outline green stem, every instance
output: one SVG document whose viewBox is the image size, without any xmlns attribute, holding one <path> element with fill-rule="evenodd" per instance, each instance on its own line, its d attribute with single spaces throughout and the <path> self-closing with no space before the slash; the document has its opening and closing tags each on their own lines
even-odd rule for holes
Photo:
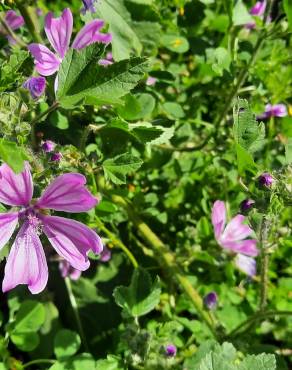
<svg viewBox="0 0 292 370">
<path fill-rule="evenodd" d="M 25 21 L 26 26 L 30 33 L 34 42 L 43 44 L 43 41 L 41 36 L 40 35 L 40 31 L 38 25 L 36 14 L 34 14 L 35 9 L 30 9 L 27 5 L 23 4 L 23 0 L 16 1 L 16 5 L 19 10 Z"/>
<path fill-rule="evenodd" d="M 0 12 L 0 23 L 7 34 L 8 35 L 22 48 L 27 48 L 27 47 L 26 43 L 19 38 L 9 26 L 6 21 L 2 14 Z"/>
<path fill-rule="evenodd" d="M 105 126 L 104 124 L 102 125 L 97 126 L 92 124 L 89 124 L 84 130 L 80 140 L 79 148 L 82 153 L 85 149 L 86 144 L 88 139 L 89 134 L 92 132 L 96 132 L 103 128 Z"/>
<path fill-rule="evenodd" d="M 260 299 L 259 310 L 262 311 L 265 309 L 267 303 L 268 287 L 268 276 L 269 256 L 267 250 L 266 242 L 268 237 L 269 223 L 265 216 L 263 216 L 263 218 L 261 222 L 260 231 L 259 241 L 261 249 L 261 261 L 260 284 Z"/>
<path fill-rule="evenodd" d="M 209 328 L 214 337 L 217 337 L 216 330 L 210 317 L 207 312 L 203 308 L 203 303 L 202 299 L 197 291 L 189 280 L 184 274 L 180 267 L 178 267 L 175 260 L 175 256 L 149 227 L 146 223 L 141 220 L 132 207 L 129 202 L 128 202 L 118 195 L 113 195 L 112 198 L 113 202 L 123 207 L 127 212 L 130 219 L 138 230 L 141 235 L 144 239 L 152 248 L 157 255 L 161 265 L 167 268 L 171 276 L 176 280 L 187 295 L 189 296 L 199 315 Z"/>
<path fill-rule="evenodd" d="M 65 283 L 70 302 L 74 313 L 78 329 L 84 348 L 87 351 L 85 352 L 89 352 L 89 349 L 86 338 L 83 328 L 81 320 L 79 313 L 77 302 L 74 294 L 72 288 L 71 281 L 69 277 L 65 277 Z"/>
<path fill-rule="evenodd" d="M 55 110 L 59 107 L 59 103 L 58 102 L 54 102 L 48 109 L 41 113 L 30 122 L 31 126 L 32 126 L 39 122 L 40 120 L 41 119 L 50 113 Z"/>
<path fill-rule="evenodd" d="M 240 324 L 227 335 L 227 338 L 231 338 L 238 334 L 243 328 L 247 327 L 249 328 L 251 324 L 254 324 L 255 322 L 263 320 L 269 317 L 282 316 L 290 316 L 292 315 L 292 311 L 265 311 L 267 312 L 262 312 L 256 313 L 245 321 Z"/>
<path fill-rule="evenodd" d="M 49 359 L 35 359 L 37 360 L 33 360 L 22 365 L 22 369 L 27 368 L 32 365 L 41 364 L 53 364 L 57 361 Z"/>
<path fill-rule="evenodd" d="M 106 228 L 106 227 L 101 220 L 97 217 L 96 216 L 95 220 L 98 228 L 106 234 L 113 244 L 125 252 L 132 264 L 134 268 L 137 268 L 139 266 L 137 261 L 131 251 L 117 238 L 115 236 L 110 230 Z"/>
</svg>

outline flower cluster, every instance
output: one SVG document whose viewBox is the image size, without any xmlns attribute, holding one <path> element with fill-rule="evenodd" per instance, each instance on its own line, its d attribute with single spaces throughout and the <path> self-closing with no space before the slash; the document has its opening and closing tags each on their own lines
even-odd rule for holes
<svg viewBox="0 0 292 370">
<path fill-rule="evenodd" d="M 226 250 L 236 254 L 235 262 L 237 267 L 250 276 L 254 276 L 256 273 L 256 262 L 254 258 L 258 255 L 257 242 L 255 239 L 245 239 L 253 233 L 253 231 L 249 226 L 245 224 L 245 216 L 238 214 L 227 223 L 227 214 L 225 205 L 223 201 L 217 200 L 214 204 L 212 210 L 212 225 L 213 223 L 215 237 L 219 245 Z"/>
<path fill-rule="evenodd" d="M 7 205 L 20 208 L 9 212 L 0 214 L 0 248 L 3 248 L 12 236 L 18 223 L 22 224 L 10 251 L 5 268 L 5 274 L 2 286 L 4 293 L 20 284 L 26 284 L 33 294 L 39 293 L 45 288 L 48 278 L 48 269 L 45 254 L 39 236 L 44 233 L 52 246 L 61 257 L 68 262 L 70 266 L 80 271 L 87 270 L 90 264 L 87 254 L 90 250 L 99 255 L 103 249 L 100 237 L 92 230 L 78 221 L 62 217 L 49 215 L 45 209 L 73 213 L 86 212 L 95 206 L 98 201 L 85 187 L 86 180 L 83 175 L 76 173 L 69 173 L 58 176 L 45 190 L 38 200 L 33 200 L 33 184 L 29 164 L 25 162 L 25 169 L 19 174 L 15 174 L 8 165 L 4 164 L 0 167 L 0 202 Z"/>
</svg>

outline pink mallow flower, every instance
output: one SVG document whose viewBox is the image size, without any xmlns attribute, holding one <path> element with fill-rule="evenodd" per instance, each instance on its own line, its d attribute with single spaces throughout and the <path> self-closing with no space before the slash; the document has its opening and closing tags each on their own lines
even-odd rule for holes
<svg viewBox="0 0 292 370">
<path fill-rule="evenodd" d="M 237 266 L 246 273 L 252 277 L 255 273 L 256 261 L 251 257 L 256 257 L 258 254 L 258 250 L 256 246 L 257 242 L 255 239 L 245 239 L 253 233 L 253 231 L 248 225 L 244 224 L 246 217 L 240 214 L 239 214 L 234 217 L 227 223 L 227 214 L 224 202 L 217 200 L 214 204 L 212 210 L 212 221 L 215 237 L 219 245 L 226 250 L 237 254 L 237 257 L 235 261 Z"/>
<path fill-rule="evenodd" d="M 21 16 L 17 15 L 16 11 L 10 10 L 5 13 L 5 20 L 7 24 L 13 31 L 18 29 L 22 27 L 25 23 L 24 18 Z M 14 44 L 15 42 L 11 36 L 7 35 L 7 38 L 10 43 Z M 0 33 L 6 35 L 6 30 L 2 27 L 0 27 Z"/>
<path fill-rule="evenodd" d="M 70 279 L 75 281 L 79 279 L 82 273 L 82 271 L 76 269 L 70 265 L 68 261 L 64 260 L 61 260 L 59 263 L 59 269 L 62 277 L 64 278 L 69 277 Z"/>
<path fill-rule="evenodd" d="M 33 191 L 33 183 L 29 165 L 26 161 L 24 170 L 19 174 L 15 174 L 6 163 L 0 166 L 0 202 L 13 207 L 21 207 L 17 210 L 12 210 L 6 213 L 0 213 L 0 248 L 3 248 L 12 236 L 19 222 L 21 226 L 12 246 L 6 262 L 4 278 L 2 285 L 3 292 L 9 291 L 20 284 L 26 284 L 33 295 L 39 293 L 45 288 L 48 278 L 48 268 L 44 251 L 39 236 L 44 233 L 55 251 L 74 268 L 81 271 L 87 270 L 90 264 L 87 254 L 91 250 L 97 254 L 101 253 L 103 248 L 100 237 L 92 230 L 78 221 L 57 216 L 52 216 L 44 209 L 73 213 L 86 212 L 95 206 L 98 201 L 85 187 L 86 180 L 83 175 L 76 173 L 69 173 L 58 176 L 45 190 L 39 199 L 32 201 Z"/>
<path fill-rule="evenodd" d="M 48 13 L 45 19 L 45 32 L 50 43 L 55 52 L 54 53 L 48 48 L 45 45 L 33 43 L 27 47 L 35 59 L 36 70 L 43 76 L 48 76 L 52 75 L 59 70 L 59 67 L 69 49 L 73 26 L 73 17 L 70 9 L 67 7 L 59 18 L 53 18 L 52 12 Z M 80 50 L 95 42 L 108 43 L 113 39 L 110 33 L 99 33 L 100 29 L 104 26 L 104 21 L 99 19 L 95 19 L 84 26 L 79 32 L 75 38 L 71 46 L 74 49 Z"/>
<path fill-rule="evenodd" d="M 271 104 L 267 104 L 265 108 L 265 112 L 258 116 L 257 117 L 258 120 L 263 119 L 263 120 L 268 119 L 272 117 L 284 117 L 288 115 L 287 109 L 285 105 L 283 104 L 277 104 L 273 105 Z"/>
<path fill-rule="evenodd" d="M 267 2 L 266 4 L 266 0 L 262 0 L 264 1 L 257 1 L 255 5 L 250 9 L 249 13 L 254 16 L 259 16 L 257 17 L 263 18 L 266 8 Z M 254 29 L 256 25 L 255 21 L 248 23 L 244 26 L 248 29 Z"/>
</svg>

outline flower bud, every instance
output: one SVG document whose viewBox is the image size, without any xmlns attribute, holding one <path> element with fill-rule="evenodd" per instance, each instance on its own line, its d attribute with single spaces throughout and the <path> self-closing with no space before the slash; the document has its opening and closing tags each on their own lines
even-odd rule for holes
<svg viewBox="0 0 292 370">
<path fill-rule="evenodd" d="M 108 262 L 111 258 L 111 250 L 105 246 L 104 246 L 103 250 L 100 255 L 100 261 L 103 262 Z"/>
<path fill-rule="evenodd" d="M 44 143 L 43 141 L 42 148 L 45 153 L 49 153 L 53 151 L 55 147 L 55 143 L 49 140 L 46 140 Z"/>
<path fill-rule="evenodd" d="M 255 202 L 254 200 L 250 199 L 246 199 L 242 201 L 240 205 L 240 208 L 243 213 L 247 212 L 254 206 Z"/>
<path fill-rule="evenodd" d="M 166 356 L 171 357 L 175 357 L 177 352 L 177 349 L 175 345 L 173 344 L 168 344 L 165 348 L 165 350 Z"/>
<path fill-rule="evenodd" d="M 259 176 L 258 180 L 260 185 L 266 187 L 271 187 L 274 181 L 274 179 L 271 174 L 267 173 L 263 173 L 263 174 Z"/>
<path fill-rule="evenodd" d="M 30 77 L 23 85 L 23 87 L 29 91 L 31 96 L 33 99 L 37 99 L 44 93 L 46 86 L 46 80 L 44 77 L 40 76 L 38 77 Z"/>
<path fill-rule="evenodd" d="M 203 299 L 204 304 L 207 309 L 212 310 L 216 308 L 217 307 L 218 297 L 216 293 L 217 292 L 211 292 L 207 294 Z"/>
<path fill-rule="evenodd" d="M 57 153 L 53 153 L 51 157 L 51 161 L 55 162 L 59 162 L 62 158 L 63 157 L 61 153 L 59 152 L 55 152 Z"/>
</svg>

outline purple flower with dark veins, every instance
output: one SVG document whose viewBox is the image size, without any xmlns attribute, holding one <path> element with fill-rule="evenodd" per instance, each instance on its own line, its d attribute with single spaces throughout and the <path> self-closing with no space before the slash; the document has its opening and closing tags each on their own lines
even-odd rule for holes
<svg viewBox="0 0 292 370">
<path fill-rule="evenodd" d="M 21 283 L 27 285 L 32 294 L 40 293 L 46 286 L 48 278 L 48 268 L 44 251 L 40 239 L 40 234 L 45 234 L 55 251 L 74 268 L 80 271 L 87 270 L 90 264 L 87 254 L 91 251 L 97 254 L 101 253 L 103 248 L 100 237 L 92 230 L 80 222 L 62 217 L 49 215 L 47 210 L 75 213 L 86 212 L 97 205 L 98 201 L 85 187 L 86 181 L 85 177 L 78 173 L 68 173 L 58 176 L 44 191 L 39 199 L 33 201 L 33 183 L 29 165 L 26 161 L 24 169 L 21 173 L 15 174 L 7 164 L 0 165 L 0 202 L 13 207 L 12 211 L 5 213 L 0 213 L 0 248 L 3 248 L 12 236 L 17 225 L 20 224 L 20 229 L 11 248 L 7 259 L 2 287 L 3 292 L 9 291 Z"/>
<path fill-rule="evenodd" d="M 61 63 L 69 49 L 73 26 L 73 17 L 70 9 L 67 7 L 59 18 L 53 18 L 52 12 L 48 13 L 45 19 L 45 32 L 50 43 L 55 52 L 55 54 L 48 48 L 45 45 L 33 43 L 27 46 L 33 56 L 36 69 L 41 75 L 46 76 L 52 75 L 58 71 Z M 108 44 L 112 39 L 112 35 L 109 33 L 101 33 L 100 30 L 104 25 L 104 21 L 99 19 L 95 19 L 84 26 L 78 33 L 71 46 L 74 49 L 80 50 L 94 43 L 98 42 Z"/>
<path fill-rule="evenodd" d="M 84 14 L 88 11 L 92 12 L 90 13 L 95 13 L 96 11 L 95 7 L 94 6 L 94 2 L 96 1 L 92 0 L 82 0 L 83 6 L 82 10 L 81 8 L 81 13 Z"/>
<path fill-rule="evenodd" d="M 47 140 L 42 143 L 42 148 L 45 153 L 49 153 L 53 151 L 54 150 L 56 145 L 53 141 L 49 140 Z"/>
<path fill-rule="evenodd" d="M 212 222 L 214 230 L 215 237 L 218 243 L 222 248 L 226 250 L 243 256 L 243 258 L 239 257 L 240 261 L 244 260 L 246 261 L 250 261 L 250 265 L 255 265 L 255 260 L 251 257 L 255 257 L 258 255 L 257 242 L 255 239 L 245 239 L 253 233 L 253 231 L 249 226 L 244 223 L 246 219 L 243 215 L 239 214 L 234 217 L 227 223 L 227 214 L 225 205 L 223 201 L 217 200 L 214 204 L 212 210 Z M 250 269 L 246 274 L 253 276 L 254 269 Z"/>
<path fill-rule="evenodd" d="M 16 12 L 12 10 L 10 10 L 5 13 L 5 20 L 10 29 L 14 31 L 22 27 L 25 23 L 24 19 L 22 16 L 18 16 Z M 14 45 L 15 41 L 10 35 L 7 35 L 6 30 L 2 27 L 0 27 L 0 33 L 4 34 L 7 38 L 10 43 Z"/>
<path fill-rule="evenodd" d="M 46 80 L 43 76 L 39 76 L 37 77 L 30 77 L 23 85 L 23 87 L 29 91 L 31 96 L 33 99 L 37 99 L 42 95 L 44 94 L 46 86 Z"/>
</svg>

